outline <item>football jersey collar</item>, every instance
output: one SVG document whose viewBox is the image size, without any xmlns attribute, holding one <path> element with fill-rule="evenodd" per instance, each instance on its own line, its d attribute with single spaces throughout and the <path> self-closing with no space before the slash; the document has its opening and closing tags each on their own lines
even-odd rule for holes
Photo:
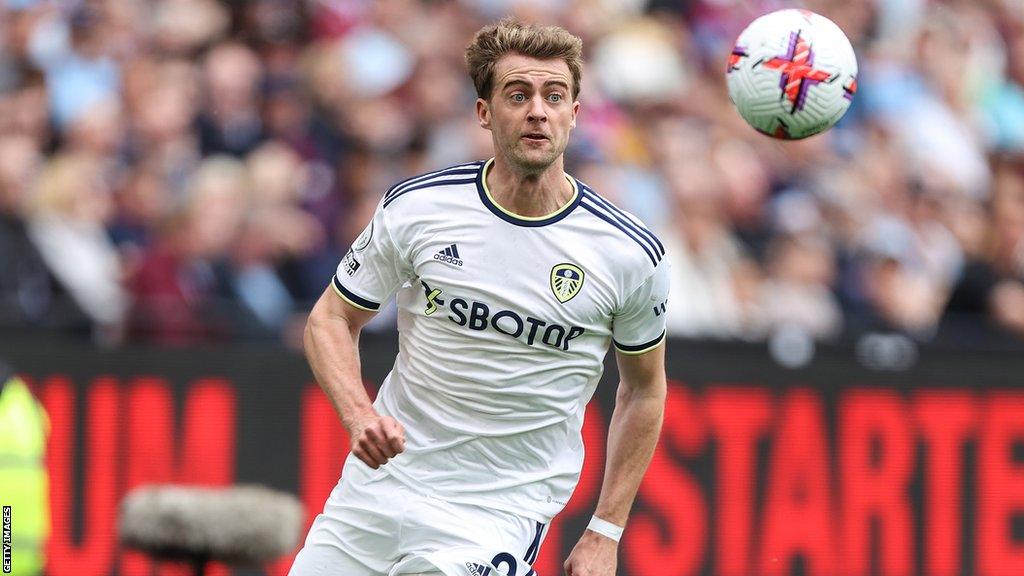
<svg viewBox="0 0 1024 576">
<path fill-rule="evenodd" d="M 570 201 L 554 212 L 544 216 L 536 217 L 528 217 L 519 215 L 509 211 L 497 204 L 492 197 L 486 183 L 486 175 L 488 170 L 493 164 L 495 158 L 491 158 L 481 166 L 476 179 L 476 185 L 481 201 L 493 214 L 510 223 L 521 226 L 530 227 L 544 226 L 560 221 L 573 211 L 580 203 L 582 196 L 578 182 L 566 173 L 565 177 L 573 187 L 573 196 Z"/>
</svg>

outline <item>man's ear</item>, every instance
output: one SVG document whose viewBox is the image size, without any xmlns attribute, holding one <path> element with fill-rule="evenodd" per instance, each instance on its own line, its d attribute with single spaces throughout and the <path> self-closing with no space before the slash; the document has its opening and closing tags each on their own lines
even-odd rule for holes
<svg viewBox="0 0 1024 576">
<path fill-rule="evenodd" d="M 479 125 L 484 128 L 489 130 L 491 126 L 491 116 L 489 108 L 489 103 L 481 98 L 476 99 L 476 111 L 478 118 Z"/>
</svg>

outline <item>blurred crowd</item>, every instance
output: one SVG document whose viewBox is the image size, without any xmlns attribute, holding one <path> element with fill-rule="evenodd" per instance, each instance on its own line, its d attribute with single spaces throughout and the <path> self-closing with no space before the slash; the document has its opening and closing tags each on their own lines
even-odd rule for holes
<svg viewBox="0 0 1024 576">
<path fill-rule="evenodd" d="M 567 170 L 651 225 L 667 247 L 674 274 L 669 316 L 669 334 L 698 338 L 758 340 L 789 330 L 825 342 L 868 331 L 896 331 L 923 342 L 951 330 L 966 341 L 984 332 L 1024 338 L 1024 3 L 1019 0 L 829 0 L 793 2 L 742 0 L 253 0 L 0 0 L 0 326 L 78 331 L 107 346 L 127 342 L 185 343 L 231 339 L 273 339 L 295 344 L 304 316 L 388 186 L 412 174 L 491 156 L 490 136 L 475 123 L 473 91 L 461 55 L 477 28 L 510 13 L 530 22 L 561 24 L 584 39 L 586 61 L 581 116 L 567 155 Z M 725 61 L 739 30 L 761 13 L 798 4 L 832 18 L 849 35 L 860 60 L 859 92 L 847 117 L 827 134 L 798 142 L 778 142 L 748 128 L 731 106 L 725 87 Z"/>
</svg>

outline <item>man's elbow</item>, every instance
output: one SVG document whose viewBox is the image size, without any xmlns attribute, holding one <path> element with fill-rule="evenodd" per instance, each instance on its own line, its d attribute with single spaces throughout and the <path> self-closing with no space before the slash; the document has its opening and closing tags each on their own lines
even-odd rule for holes
<svg viewBox="0 0 1024 576">
<path fill-rule="evenodd" d="M 322 307 L 318 304 L 313 307 L 307 318 L 303 334 L 303 350 L 306 357 L 308 358 L 315 348 L 315 342 L 319 333 L 322 331 L 325 320 Z"/>
<path fill-rule="evenodd" d="M 313 348 L 314 331 L 315 329 L 314 325 L 315 321 L 312 312 L 311 312 L 306 321 L 304 329 L 302 342 L 303 346 L 303 352 L 306 358 L 308 359 Z"/>
<path fill-rule="evenodd" d="M 342 313 L 321 301 L 314 306 L 306 320 L 303 336 L 303 348 L 307 358 L 315 351 L 317 342 L 335 339 L 342 334 L 347 334 L 352 341 L 356 343 L 359 332 L 359 324 L 346 316 Z"/>
<path fill-rule="evenodd" d="M 617 402 L 627 402 L 637 400 L 664 403 L 667 396 L 667 381 L 663 378 L 652 378 L 641 383 L 627 384 L 624 382 L 620 384 L 617 393 Z"/>
</svg>

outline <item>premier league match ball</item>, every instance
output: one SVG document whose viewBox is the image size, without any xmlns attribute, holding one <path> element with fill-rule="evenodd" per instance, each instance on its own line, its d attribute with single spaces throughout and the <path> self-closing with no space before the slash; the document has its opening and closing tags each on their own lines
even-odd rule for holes
<svg viewBox="0 0 1024 576">
<path fill-rule="evenodd" d="M 852 46 L 840 28 L 827 18 L 806 10 L 786 9 L 764 15 L 751 22 L 739 36 L 729 57 L 726 74 L 730 97 L 740 114 L 752 127 L 765 134 L 779 139 L 802 139 L 822 132 L 835 125 L 848 109 L 857 89 L 857 62 Z"/>
</svg>

